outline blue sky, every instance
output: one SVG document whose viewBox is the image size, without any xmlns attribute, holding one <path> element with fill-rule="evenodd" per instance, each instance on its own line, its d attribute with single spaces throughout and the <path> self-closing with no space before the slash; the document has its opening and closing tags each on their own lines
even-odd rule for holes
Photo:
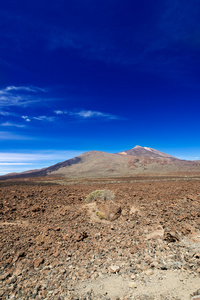
<svg viewBox="0 0 200 300">
<path fill-rule="evenodd" d="M 42 1 L 8 0 L 0 2 L 0 170 L 0 174 L 16 172 L 48 166 L 75 156 L 90 150 L 97 150 L 115 153 L 138 145 L 150 147 L 184 159 L 200 159 L 200 54 L 200 0 L 143 0 L 74 0 Z"/>
</svg>

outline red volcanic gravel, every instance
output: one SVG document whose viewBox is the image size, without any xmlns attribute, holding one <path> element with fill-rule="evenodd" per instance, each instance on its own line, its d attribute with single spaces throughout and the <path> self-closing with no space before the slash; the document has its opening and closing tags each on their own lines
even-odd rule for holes
<svg viewBox="0 0 200 300">
<path fill-rule="evenodd" d="M 42 179 L 32 179 L 21 181 L 8 181 L 0 182 L 0 230 L 1 234 L 0 251 L 0 299 L 112 299 L 105 295 L 101 298 L 92 291 L 85 296 L 77 293 L 76 286 L 82 281 L 102 278 L 112 273 L 116 273 L 124 278 L 134 278 L 145 272 L 159 270 L 165 271 L 182 270 L 199 278 L 200 270 L 200 202 L 200 183 L 198 179 L 168 178 L 131 178 L 105 179 L 70 182 L 63 179 L 46 182 Z M 97 189 L 107 189 L 113 191 L 115 195 L 114 201 L 121 209 L 121 213 L 114 221 L 100 220 L 85 201 L 87 195 Z M 144 299 L 155 299 L 153 298 L 140 298 Z"/>
</svg>

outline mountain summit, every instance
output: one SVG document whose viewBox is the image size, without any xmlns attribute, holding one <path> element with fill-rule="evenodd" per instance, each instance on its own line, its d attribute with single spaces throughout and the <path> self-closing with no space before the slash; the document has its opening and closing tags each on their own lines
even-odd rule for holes
<svg viewBox="0 0 200 300">
<path fill-rule="evenodd" d="M 154 158 L 163 158 L 174 159 L 178 160 L 178 158 L 176 158 L 170 155 L 154 149 L 147 147 L 142 147 L 138 145 L 133 148 L 132 149 L 121 152 L 118 154 L 127 155 L 135 156 L 139 157 Z"/>
<path fill-rule="evenodd" d="M 107 177 L 113 177 L 143 175 L 158 175 L 183 173 L 185 172 L 189 173 L 200 172 L 200 162 L 196 161 L 191 161 L 181 160 L 170 155 L 148 147 L 142 147 L 138 145 L 131 149 L 123 152 L 113 154 L 99 151 L 90 151 L 68 160 L 58 163 L 55 165 L 39 170 L 33 170 L 15 174 L 8 174 L 4 176 L 0 176 L 0 180 L 7 179 L 50 176 L 60 176 L 70 178 L 84 178 Z"/>
</svg>

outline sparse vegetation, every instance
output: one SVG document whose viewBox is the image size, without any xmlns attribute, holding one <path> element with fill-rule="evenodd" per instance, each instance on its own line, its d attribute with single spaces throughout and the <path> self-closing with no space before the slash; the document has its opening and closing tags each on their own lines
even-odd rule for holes
<svg viewBox="0 0 200 300">
<path fill-rule="evenodd" d="M 96 190 L 92 192 L 86 197 L 85 201 L 86 203 L 90 203 L 94 201 L 101 200 L 99 201 L 113 200 L 114 198 L 114 193 L 112 191 L 108 190 Z"/>
<path fill-rule="evenodd" d="M 100 220 L 104 219 L 107 220 L 107 217 L 106 216 L 101 213 L 103 212 L 97 211 L 96 214 L 98 216 Z"/>
</svg>

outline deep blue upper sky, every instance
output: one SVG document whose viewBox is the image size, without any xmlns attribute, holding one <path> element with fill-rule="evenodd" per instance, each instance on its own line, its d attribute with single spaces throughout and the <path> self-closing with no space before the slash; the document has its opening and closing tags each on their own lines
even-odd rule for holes
<svg viewBox="0 0 200 300">
<path fill-rule="evenodd" d="M 78 0 L 57 0 L 33 0 L 7 0 L 0 2 L 0 174 L 47 166 L 89 150 L 116 152 L 129 149 L 138 144 L 160 150 L 181 158 L 200 159 L 200 5 L 200 0 Z"/>
</svg>

